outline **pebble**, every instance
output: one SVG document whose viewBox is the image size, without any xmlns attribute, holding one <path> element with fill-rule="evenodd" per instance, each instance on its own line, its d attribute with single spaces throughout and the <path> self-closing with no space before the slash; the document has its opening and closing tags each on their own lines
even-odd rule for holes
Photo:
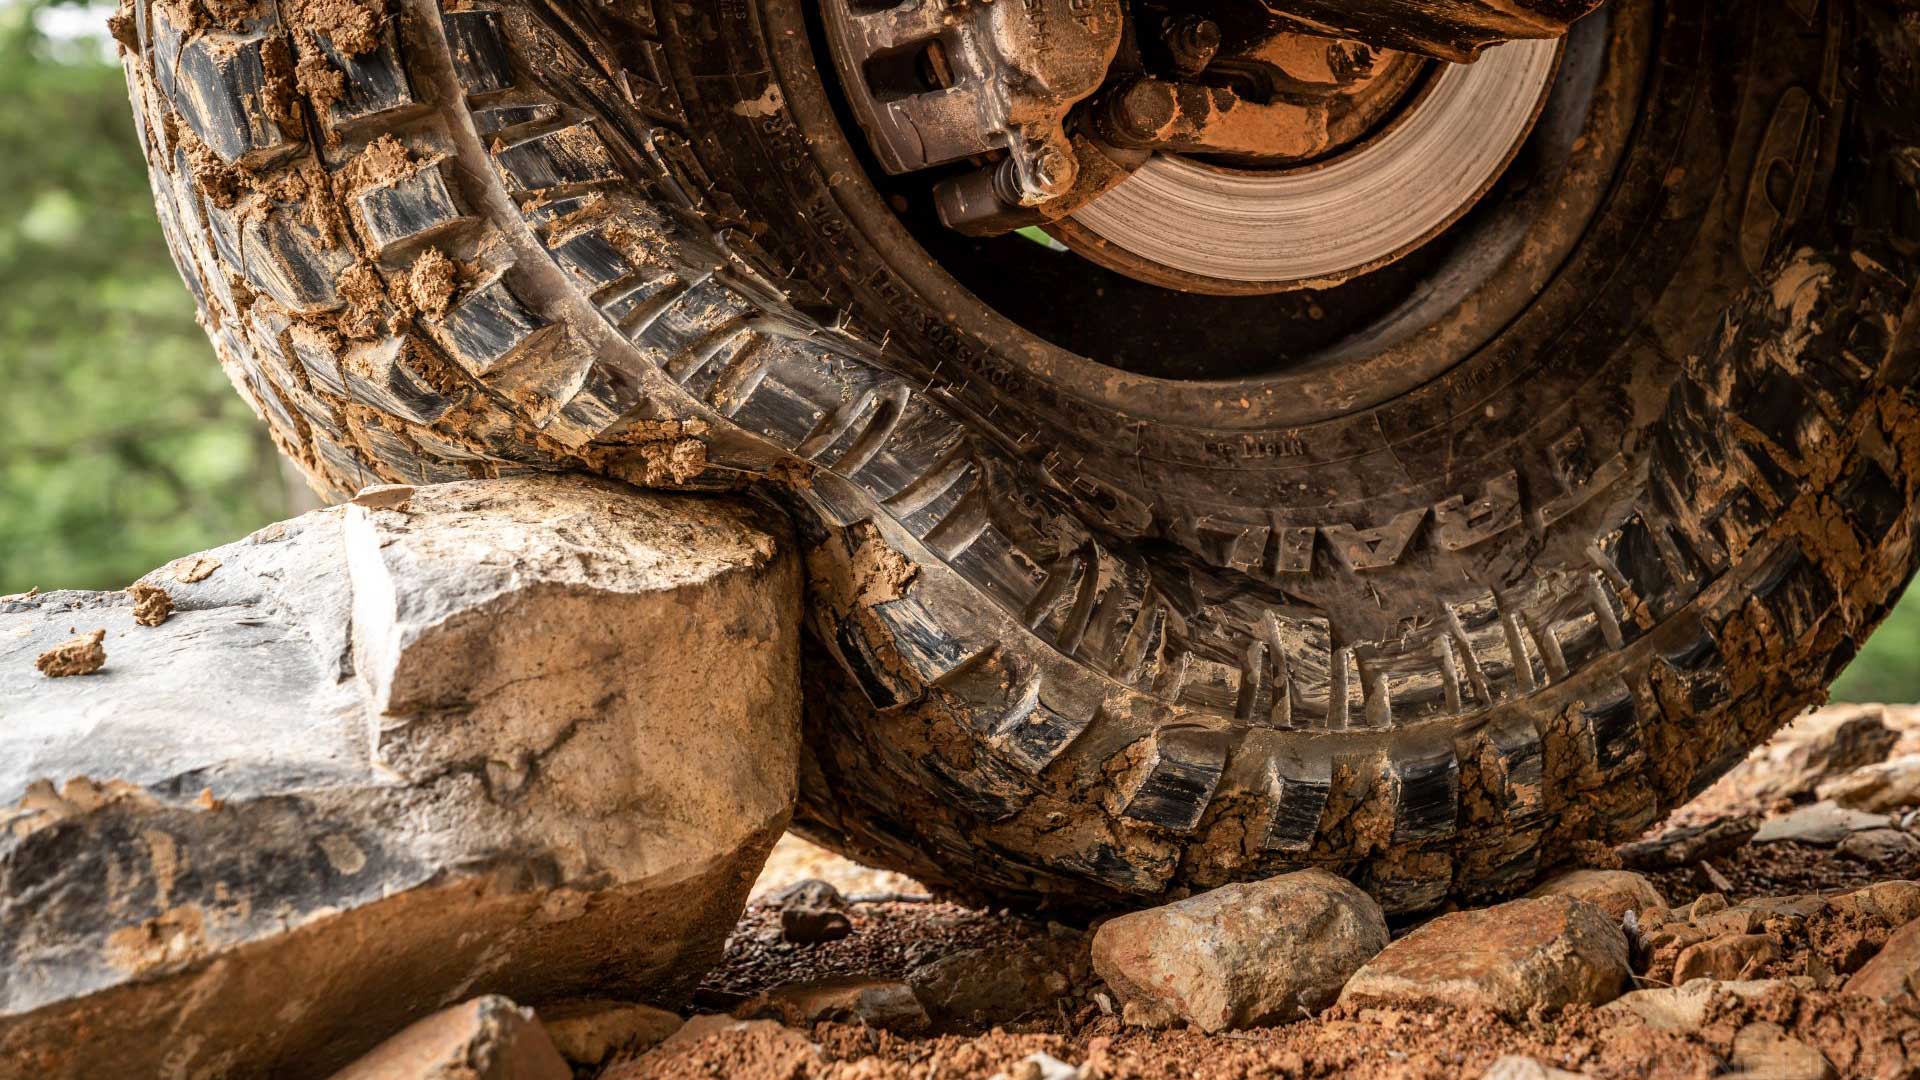
<svg viewBox="0 0 1920 1080">
<path fill-rule="evenodd" d="M 847 902 L 833 885 L 823 880 L 807 879 L 788 887 L 773 898 L 773 904 L 779 909 L 783 940 L 793 943 L 807 945 L 824 943 L 845 938 L 852 930 Z"/>
</svg>

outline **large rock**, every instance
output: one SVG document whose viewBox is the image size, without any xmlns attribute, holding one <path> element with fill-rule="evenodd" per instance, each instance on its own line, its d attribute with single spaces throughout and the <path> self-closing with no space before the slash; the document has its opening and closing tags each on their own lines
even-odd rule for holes
<svg viewBox="0 0 1920 1080">
<path fill-rule="evenodd" d="M 612 989 L 673 1004 L 717 955 L 766 852 L 789 819 L 797 764 L 797 568 L 778 518 L 743 502 L 653 494 L 568 478 L 525 478 L 373 492 L 363 504 L 317 512 L 160 570 L 145 580 L 169 592 L 177 611 L 159 627 L 135 626 L 127 594 L 51 593 L 0 607 L 0 813 L 0 1063 L 30 1076 L 318 1076 L 410 1021 L 474 994 L 501 993 L 532 1006 Z M 106 629 L 107 665 L 87 678 L 45 679 L 32 658 L 77 627 Z"/>
<path fill-rule="evenodd" d="M 1628 943 L 1619 925 L 1599 907 L 1570 897 L 1554 896 L 1517 900 L 1487 908 L 1452 913 L 1437 917 L 1389 946 L 1350 978 L 1339 1000 L 1346 1005 L 1398 1005 L 1436 1002 L 1464 1008 L 1482 1008 L 1516 1019 L 1536 1009 L 1553 1010 L 1572 1004 L 1600 1005 L 1618 996 L 1628 976 Z"/>
<path fill-rule="evenodd" d="M 1159 1005 L 1209 1032 L 1301 1019 L 1332 1004 L 1350 975 L 1388 944 L 1388 932 L 1381 909 L 1372 898 L 1344 879 L 1324 871 L 1310 869 L 1257 882 L 1225 886 L 1170 905 L 1117 917 L 1101 925 L 1093 938 L 1093 969 L 1128 1003 Z"/>
</svg>

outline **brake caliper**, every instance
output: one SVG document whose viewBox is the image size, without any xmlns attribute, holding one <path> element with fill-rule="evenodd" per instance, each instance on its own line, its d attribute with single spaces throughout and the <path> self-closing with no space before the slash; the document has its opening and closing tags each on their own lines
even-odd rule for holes
<svg viewBox="0 0 1920 1080">
<path fill-rule="evenodd" d="M 1004 150 L 1005 158 L 978 171 L 941 182 L 935 193 L 946 224 L 970 232 L 1000 232 L 1060 216 L 1103 190 L 1102 177 L 1124 178 L 1125 167 L 1103 163 L 1097 149 L 1068 135 L 1067 115 L 1102 85 L 1119 50 L 1125 22 L 1121 0 L 910 0 L 878 8 L 873 0 L 827 0 L 830 42 L 855 112 L 883 169 L 895 175 Z"/>
</svg>

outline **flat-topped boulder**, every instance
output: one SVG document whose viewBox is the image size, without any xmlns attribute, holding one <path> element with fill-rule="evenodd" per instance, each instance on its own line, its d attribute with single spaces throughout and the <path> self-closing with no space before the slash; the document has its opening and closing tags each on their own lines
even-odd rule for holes
<svg viewBox="0 0 1920 1080">
<path fill-rule="evenodd" d="M 798 568 L 780 517 L 746 501 L 641 492 L 598 480 L 533 477 L 377 490 L 158 569 L 141 583 L 166 593 L 171 614 L 153 624 L 154 594 L 52 592 L 0 603 L 0 996 L 0 1072 L 37 1076 L 323 1075 L 411 1021 L 474 995 L 501 994 L 527 1005 L 592 995 L 608 984 L 668 1005 L 682 1001 L 718 953 L 765 856 L 790 816 L 797 765 Z M 49 678 L 34 663 L 50 647 L 97 630 L 106 658 L 91 674 Z"/>
</svg>

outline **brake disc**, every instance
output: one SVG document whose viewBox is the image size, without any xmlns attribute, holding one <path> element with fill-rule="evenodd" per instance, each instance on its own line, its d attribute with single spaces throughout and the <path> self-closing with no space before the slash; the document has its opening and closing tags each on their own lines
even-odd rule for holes
<svg viewBox="0 0 1920 1080">
<path fill-rule="evenodd" d="M 1358 147 L 1327 161 L 1293 169 L 1246 169 L 1220 165 L 1177 154 L 1156 154 L 1124 181 L 1071 215 L 1074 226 L 1057 229 L 1063 240 L 1081 253 L 1123 272 L 1198 291 L 1242 292 L 1331 285 L 1394 260 L 1441 232 L 1477 202 L 1525 141 L 1552 84 L 1560 50 L 1559 40 L 1528 40 L 1492 46 L 1472 65 L 1440 65 L 1429 87 L 1394 121 Z"/>
</svg>

